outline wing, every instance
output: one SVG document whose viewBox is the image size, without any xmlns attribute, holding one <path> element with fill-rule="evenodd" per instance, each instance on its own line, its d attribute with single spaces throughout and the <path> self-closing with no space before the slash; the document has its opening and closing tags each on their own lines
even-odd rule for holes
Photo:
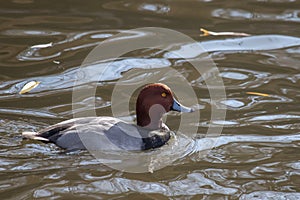
<svg viewBox="0 0 300 200">
<path fill-rule="evenodd" d="M 87 141 L 87 140 L 98 141 L 103 138 L 105 132 L 112 126 L 120 121 L 118 119 L 110 117 L 87 117 L 85 118 L 77 118 L 65 121 L 48 127 L 38 132 L 23 132 L 22 134 L 24 138 L 27 138 L 41 141 L 47 143 L 54 143 L 58 146 L 65 149 L 69 150 L 86 149 L 86 146 L 82 140 Z M 94 137 L 97 136 L 97 138 Z"/>
</svg>

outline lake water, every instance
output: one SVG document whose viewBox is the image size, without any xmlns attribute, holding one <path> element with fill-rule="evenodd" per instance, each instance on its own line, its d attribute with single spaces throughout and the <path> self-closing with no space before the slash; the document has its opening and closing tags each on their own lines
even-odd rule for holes
<svg viewBox="0 0 300 200">
<path fill-rule="evenodd" d="M 300 27 L 300 2 L 291 0 L 201 1 L 117 1 L 58 1 L 10 0 L 1 2 L 0 17 L 0 199 L 9 199 L 164 199 L 300 199 Z M 178 77 L 185 77 L 188 84 L 196 93 L 196 103 L 192 103 L 194 99 L 186 97 L 185 104 L 198 108 L 200 112 L 200 118 L 184 127 L 156 159 L 161 163 L 170 162 L 167 166 L 159 167 L 152 172 L 136 173 L 120 170 L 104 165 L 87 152 L 65 153 L 54 145 L 21 139 L 22 131 L 37 131 L 49 125 L 95 110 L 98 116 L 112 116 L 115 105 L 111 97 L 116 85 L 120 85 L 125 88 L 139 83 L 155 73 L 164 74 L 157 81 L 175 83 Z M 119 57 L 117 61 L 102 60 L 97 64 L 86 64 L 86 68 L 91 70 L 88 77 L 80 76 L 82 64 L 93 48 L 106 39 L 113 38 L 135 43 L 135 38 L 146 40 L 150 33 L 142 31 L 132 31 L 127 38 L 117 36 L 124 31 L 143 27 L 160 27 L 179 32 L 192 38 L 195 42 L 189 43 L 173 40 L 172 45 L 176 50 L 169 52 L 157 49 L 138 48 Z M 212 84 L 216 78 L 222 78 L 226 95 L 213 102 L 204 80 L 211 80 Z M 250 37 L 222 36 L 200 37 L 200 27 L 214 31 L 230 31 L 249 33 Z M 206 59 L 212 60 L 220 73 L 199 74 L 191 62 L 204 63 Z M 87 95 L 74 102 L 74 88 L 86 87 L 93 83 L 97 86 L 96 97 Z M 189 114 L 170 113 L 165 120 L 169 127 L 176 132 L 182 118 Z M 128 112 L 119 114 L 122 119 L 135 121 L 134 107 L 136 98 L 135 93 L 130 99 Z M 38 86 L 27 94 L 19 95 L 21 88 L 29 81 L 41 81 Z M 223 127 L 222 133 L 211 139 L 205 135 L 209 127 Z M 212 108 L 226 109 L 226 119 L 212 118 Z M 111 67 L 100 76 L 92 73 L 106 65 Z M 194 47 L 200 45 L 206 50 L 207 54 L 198 54 Z M 114 101 L 125 98 L 119 94 Z M 184 97 L 187 91 L 177 95 Z M 137 161 L 135 167 L 144 164 Z M 181 59 L 176 52 L 186 57 Z M 149 151 L 146 156 L 156 153 Z M 208 145 L 213 141 L 214 148 Z M 84 84 L 78 83 L 83 78 Z"/>
</svg>

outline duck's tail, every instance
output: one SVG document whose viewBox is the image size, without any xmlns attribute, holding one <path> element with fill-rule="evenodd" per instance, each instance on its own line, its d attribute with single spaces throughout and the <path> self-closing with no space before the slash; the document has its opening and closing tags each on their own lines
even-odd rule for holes
<svg viewBox="0 0 300 200">
<path fill-rule="evenodd" d="M 31 139 L 36 140 L 47 142 L 48 142 L 50 141 L 46 138 L 39 136 L 39 133 L 37 132 L 23 132 L 22 135 L 23 138 Z"/>
</svg>

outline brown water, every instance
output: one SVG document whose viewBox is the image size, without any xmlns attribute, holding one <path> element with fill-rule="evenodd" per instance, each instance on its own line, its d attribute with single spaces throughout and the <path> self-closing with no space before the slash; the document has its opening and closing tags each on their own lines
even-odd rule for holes
<svg viewBox="0 0 300 200">
<path fill-rule="evenodd" d="M 168 198 L 177 199 L 269 199 L 300 199 L 300 92 L 299 88 L 300 80 L 300 3 L 296 1 L 281 0 L 267 1 L 97 1 L 57 1 L 12 0 L 1 2 L 0 15 L 0 171 L 0 199 L 31 199 L 35 198 L 56 199 L 62 198 L 83 199 L 164 199 Z M 150 173 L 128 173 L 112 169 L 101 164 L 86 152 L 66 154 L 53 145 L 21 140 L 21 132 L 27 130 L 36 131 L 47 126 L 72 117 L 72 91 L 76 78 L 76 73 L 87 54 L 100 42 L 125 30 L 146 26 L 163 27 L 179 31 L 199 42 L 208 50 L 219 70 L 225 85 L 227 99 L 219 102 L 227 106 L 227 115 L 225 120 L 214 124 L 210 119 L 211 107 L 208 94 L 201 82 L 201 77 L 197 76 L 187 60 L 169 57 L 158 50 L 138 50 L 118 61 L 116 70 L 99 80 L 96 107 L 98 115 L 111 115 L 111 93 L 116 82 L 127 70 L 151 70 L 148 66 L 155 66 L 158 71 L 167 68 L 172 68 L 188 77 L 195 91 L 198 91 L 201 119 L 192 125 L 199 129 L 195 135 L 182 133 L 178 137 L 178 151 L 185 152 L 184 156 L 178 157 L 171 165 Z M 208 126 L 217 126 L 221 124 L 225 127 L 215 147 L 204 158 L 201 153 L 206 142 L 203 135 Z M 253 35 L 245 38 L 224 37 L 199 37 L 200 26 L 211 30 L 245 32 Z M 40 85 L 30 93 L 23 95 L 17 94 L 23 85 L 32 80 L 42 81 Z M 171 113 L 166 124 L 175 131 L 180 119 L 178 115 Z M 193 51 L 189 51 L 190 59 L 197 59 L 201 55 L 192 55 Z M 188 49 L 194 44 L 175 44 Z M 261 92 L 269 95 L 246 94 L 246 92 Z M 133 111 L 130 116 L 123 116 L 130 119 L 135 117 Z M 92 99 L 88 98 L 83 101 L 88 104 Z M 181 139 L 187 143 L 180 143 Z"/>
</svg>

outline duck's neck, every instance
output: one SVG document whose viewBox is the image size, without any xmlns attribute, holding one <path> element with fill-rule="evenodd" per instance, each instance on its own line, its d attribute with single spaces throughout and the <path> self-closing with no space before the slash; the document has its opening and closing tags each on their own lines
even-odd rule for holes
<svg viewBox="0 0 300 200">
<path fill-rule="evenodd" d="M 137 115 L 137 125 L 139 126 L 153 130 L 161 129 L 162 127 L 162 117 L 165 112 L 166 114 L 164 107 L 158 104 L 154 104 L 148 109 L 145 107 L 137 107 L 137 111 L 136 109 Z"/>
</svg>

